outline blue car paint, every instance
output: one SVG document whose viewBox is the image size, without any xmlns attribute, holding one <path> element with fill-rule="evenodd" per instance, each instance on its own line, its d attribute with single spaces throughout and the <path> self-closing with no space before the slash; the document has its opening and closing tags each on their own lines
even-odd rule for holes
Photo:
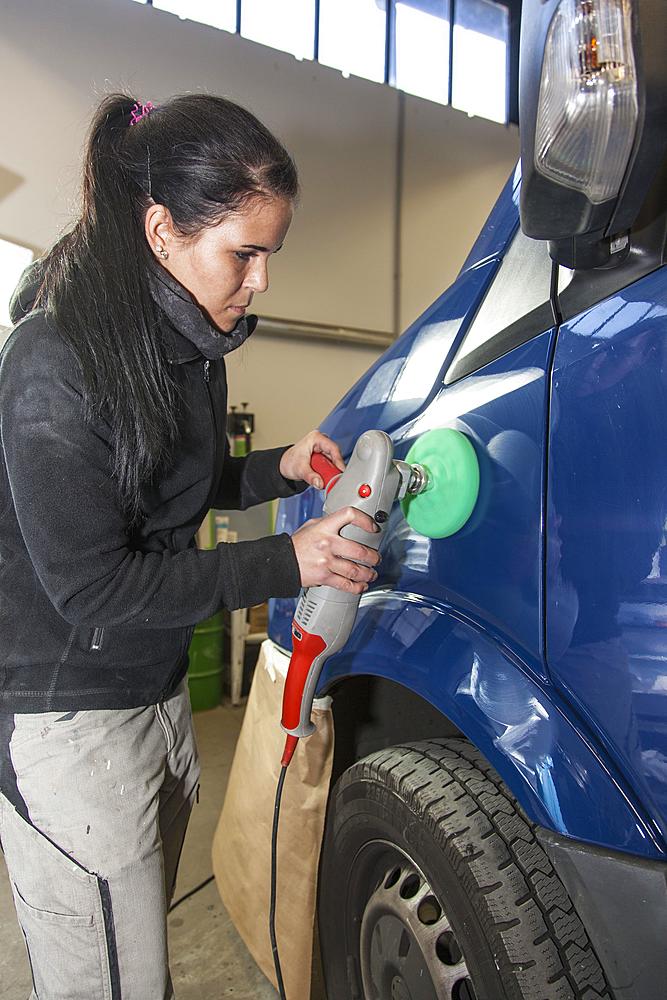
<svg viewBox="0 0 667 1000">
<path fill-rule="evenodd" d="M 389 433 L 404 422 L 414 420 L 441 390 L 445 370 L 497 270 L 499 260 L 487 258 L 479 265 L 461 274 L 453 286 L 440 296 L 371 367 L 347 393 L 322 425 L 322 429 L 338 442 L 344 454 L 350 453 L 358 436 L 368 429 L 379 428 Z M 323 499 L 319 493 L 310 490 L 279 505 L 275 532 L 292 532 L 309 518 L 321 516 Z M 296 605 L 294 600 L 274 599 L 269 602 L 271 636 L 278 645 L 287 649 L 291 647 L 291 621 Z M 501 250 L 519 226 L 516 212 L 511 223 L 503 227 L 503 242 L 496 248 Z M 507 185 L 502 195 L 512 198 L 512 188 Z M 497 235 L 499 228 L 495 223 L 492 230 Z M 423 361 L 424 354 L 428 355 L 428 364 Z"/>
<path fill-rule="evenodd" d="M 561 326 L 554 362 L 552 415 L 549 451 L 547 605 L 549 668 L 553 680 L 592 730 L 641 800 L 663 838 L 667 837 L 667 553 L 664 530 L 667 507 L 667 363 L 667 281 L 664 267 Z"/>
<path fill-rule="evenodd" d="M 567 708 L 547 690 L 538 684 L 508 646 L 488 637 L 482 628 L 452 608 L 425 597 L 393 589 L 376 591 L 362 600 L 356 626 L 346 648 L 329 662 L 327 684 L 361 672 L 389 678 L 418 693 L 434 706 L 447 706 L 449 719 L 474 742 L 500 773 L 529 814 L 545 827 L 593 843 L 606 843 L 611 839 L 635 853 L 647 856 L 662 855 L 662 846 L 637 806 L 595 750 L 568 719 Z M 582 802 L 588 803 L 586 816 L 582 816 Z"/>
<path fill-rule="evenodd" d="M 322 426 L 340 445 L 344 453 L 350 453 L 358 436 L 367 429 L 380 428 L 389 433 L 414 418 L 440 392 L 444 373 L 453 354 L 498 267 L 498 259 L 490 258 L 463 274 L 378 360 L 344 397 Z M 518 218 L 512 230 L 516 230 Z"/>
<path fill-rule="evenodd" d="M 581 840 L 651 858 L 665 858 L 665 786 L 653 778 L 665 758 L 667 650 L 656 623 L 667 618 L 665 597 L 653 616 L 642 603 L 646 623 L 640 627 L 632 617 L 632 592 L 619 602 L 618 629 L 651 666 L 651 691 L 638 690 L 629 713 L 615 705 L 621 685 L 591 661 L 581 670 L 582 649 L 573 640 L 572 618 L 577 616 L 572 581 L 559 582 L 563 530 L 585 535 L 577 500 L 554 494 L 554 484 L 577 476 L 568 449 L 562 414 L 568 406 L 570 426 L 585 418 L 573 374 L 580 356 L 593 372 L 594 329 L 612 352 L 614 329 L 622 341 L 633 334 L 615 315 L 634 293 L 632 288 L 595 308 L 560 331 L 538 330 L 528 342 L 449 387 L 441 383 L 448 366 L 498 268 L 503 253 L 518 226 L 516 173 L 506 186 L 456 282 L 358 382 L 321 426 L 348 453 L 363 430 L 376 426 L 393 436 L 396 457 L 403 458 L 414 439 L 433 426 L 455 426 L 467 433 L 480 458 L 482 491 L 471 522 L 454 538 L 434 541 L 415 535 L 395 507 L 383 542 L 381 575 L 374 590 L 362 599 L 358 620 L 346 648 L 326 663 L 318 687 L 322 694 L 345 677 L 367 674 L 384 677 L 414 691 L 452 720 L 498 770 L 528 815 L 537 823 Z M 282 504 L 277 530 L 291 530 L 321 511 L 321 497 L 311 490 Z M 271 607 L 270 636 L 288 649 L 294 602 L 276 600 Z M 665 269 L 637 284 L 649 283 L 643 295 L 647 306 L 665 298 Z M 646 452 L 626 427 L 626 451 L 615 450 L 611 434 L 605 460 L 618 466 L 628 448 Z M 579 568 L 590 566 L 591 552 L 581 547 Z M 553 388 L 550 384 L 554 350 L 556 359 Z M 626 687 L 637 688 L 626 670 Z M 633 751 L 634 731 L 642 751 Z"/>
</svg>

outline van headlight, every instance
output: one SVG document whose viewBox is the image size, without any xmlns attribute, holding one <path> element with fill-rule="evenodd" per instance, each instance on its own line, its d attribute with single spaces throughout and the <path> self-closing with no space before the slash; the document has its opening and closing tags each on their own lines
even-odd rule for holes
<svg viewBox="0 0 667 1000">
<path fill-rule="evenodd" d="M 632 17 L 631 0 L 562 0 L 548 30 L 541 76 L 535 138 L 535 169 L 547 178 L 582 193 L 594 204 L 604 203 L 618 194 L 631 152 L 638 120 L 638 82 L 632 40 Z"/>
</svg>

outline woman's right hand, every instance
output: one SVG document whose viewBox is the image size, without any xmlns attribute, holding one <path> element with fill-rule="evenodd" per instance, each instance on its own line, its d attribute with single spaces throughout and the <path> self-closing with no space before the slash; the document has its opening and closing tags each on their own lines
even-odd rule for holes
<svg viewBox="0 0 667 1000">
<path fill-rule="evenodd" d="M 320 518 L 308 521 L 291 536 L 300 570 L 302 586 L 307 587 L 321 585 L 329 586 L 351 593 L 360 594 L 368 589 L 368 584 L 378 577 L 373 568 L 380 562 L 380 556 L 376 550 L 357 542 L 341 537 L 340 532 L 346 525 L 353 524 L 371 534 L 380 530 L 370 516 L 350 506 Z"/>
</svg>

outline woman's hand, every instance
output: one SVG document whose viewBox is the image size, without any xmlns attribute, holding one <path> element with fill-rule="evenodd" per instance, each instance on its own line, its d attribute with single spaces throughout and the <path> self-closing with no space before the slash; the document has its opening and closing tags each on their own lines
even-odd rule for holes
<svg viewBox="0 0 667 1000">
<path fill-rule="evenodd" d="M 311 468 L 311 455 L 315 452 L 319 452 L 328 458 L 342 472 L 346 468 L 338 445 L 328 437 L 318 431 L 313 431 L 283 453 L 280 463 L 279 470 L 283 477 L 292 480 L 301 480 L 318 489 L 323 489 L 324 485 L 322 478 Z"/>
<path fill-rule="evenodd" d="M 341 537 L 340 532 L 346 525 L 353 524 L 371 533 L 380 530 L 371 517 L 353 507 L 345 507 L 329 515 L 307 522 L 291 536 L 300 570 L 302 586 L 306 587 L 325 585 L 351 593 L 360 594 L 368 589 L 368 584 L 378 577 L 373 568 L 379 563 L 380 557 L 376 550 L 354 541 Z"/>
</svg>

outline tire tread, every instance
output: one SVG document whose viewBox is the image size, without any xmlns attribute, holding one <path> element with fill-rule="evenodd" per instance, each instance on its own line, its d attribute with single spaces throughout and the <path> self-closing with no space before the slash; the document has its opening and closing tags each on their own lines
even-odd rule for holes
<svg viewBox="0 0 667 1000">
<path fill-rule="evenodd" d="M 534 833 L 534 828 L 495 770 L 472 745 L 461 739 L 433 739 L 421 742 L 406 744 L 373 754 L 352 767 L 341 777 L 341 785 L 362 780 L 380 781 L 400 796 L 448 849 L 448 858 L 465 885 L 480 896 L 491 935 L 503 942 L 497 962 L 507 964 L 504 979 L 517 985 L 507 993 L 517 1000 L 614 1000 L 587 933 L 564 887 Z M 546 982 L 549 986 L 548 996 L 544 991 Z"/>
</svg>

